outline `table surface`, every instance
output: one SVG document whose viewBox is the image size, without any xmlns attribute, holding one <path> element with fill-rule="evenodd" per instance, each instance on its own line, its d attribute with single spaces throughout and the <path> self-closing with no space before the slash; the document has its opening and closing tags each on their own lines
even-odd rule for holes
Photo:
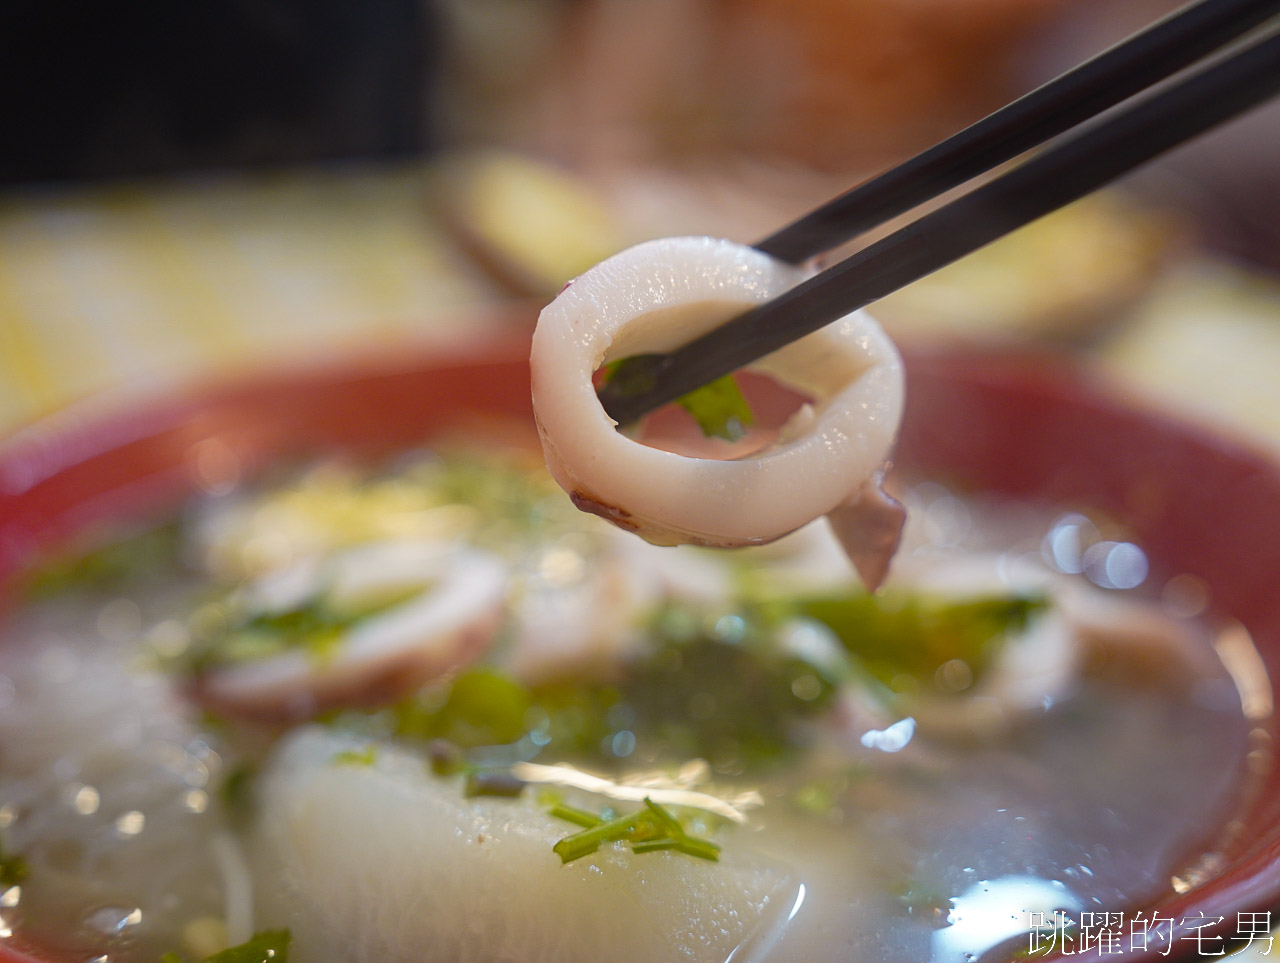
<svg viewBox="0 0 1280 963">
<path fill-rule="evenodd" d="M 347 168 L 95 188 L 33 190 L 0 197 L 0 433 L 69 403 L 119 387 L 180 382 L 268 361 L 337 353 L 354 346 L 371 350 L 406 338 L 454 340 L 475 334 L 478 321 L 465 310 L 492 302 L 499 296 L 484 274 L 456 252 L 426 210 L 425 172 L 417 166 L 388 169 Z"/>
</svg>

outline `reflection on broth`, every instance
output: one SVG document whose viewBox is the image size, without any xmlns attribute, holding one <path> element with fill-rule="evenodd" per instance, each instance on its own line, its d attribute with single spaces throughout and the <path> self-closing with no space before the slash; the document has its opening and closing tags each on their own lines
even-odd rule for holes
<svg viewBox="0 0 1280 963">
<path fill-rule="evenodd" d="M 901 490 L 911 521 L 892 577 L 880 596 L 867 596 L 823 522 L 767 546 L 734 553 L 648 546 L 573 508 L 527 454 L 418 453 L 376 473 L 330 462 L 260 487 L 223 486 L 171 523 L 41 570 L 7 624 L 0 659 L 0 873 L 3 932 L 69 960 L 203 960 L 233 944 L 286 939 L 293 961 L 903 959 L 961 963 L 1004 944 L 1023 950 L 1037 918 L 1124 910 L 1213 874 L 1234 813 L 1271 757 L 1254 729 L 1271 711 L 1271 690 L 1247 633 L 1207 622 L 1204 584 L 1159 571 L 1120 529 L 1086 513 L 964 497 L 928 481 Z"/>
</svg>

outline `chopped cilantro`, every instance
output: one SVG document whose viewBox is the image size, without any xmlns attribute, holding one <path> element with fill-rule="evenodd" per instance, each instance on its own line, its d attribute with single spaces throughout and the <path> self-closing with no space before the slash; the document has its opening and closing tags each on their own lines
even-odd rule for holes
<svg viewBox="0 0 1280 963">
<path fill-rule="evenodd" d="M 252 802 L 253 782 L 256 772 L 256 765 L 242 761 L 233 766 L 227 773 L 219 788 L 219 794 L 224 805 L 234 815 L 245 815 L 249 810 Z"/>
<path fill-rule="evenodd" d="M 652 390 L 656 382 L 655 378 L 656 368 L 663 356 L 659 354 L 648 353 L 635 355 L 607 363 L 599 370 L 599 389 L 607 386 L 610 393 L 623 396 L 638 394 Z"/>
<path fill-rule="evenodd" d="M 429 766 L 436 775 L 443 776 L 453 775 L 464 770 L 467 765 L 466 757 L 458 747 L 443 739 L 431 739 L 426 746 L 426 750 Z"/>
<path fill-rule="evenodd" d="M 245 943 L 224 950 L 208 958 L 204 963 L 287 963 L 291 938 L 290 931 L 286 929 L 257 932 Z"/>
<path fill-rule="evenodd" d="M 753 412 L 732 375 L 725 375 L 676 399 L 676 403 L 692 416 L 705 436 L 722 438 L 731 441 L 738 441 L 754 421 Z M 661 355 L 643 354 L 629 357 L 606 365 L 602 370 L 602 384 L 609 385 L 611 393 L 626 396 L 649 390 L 654 382 L 655 366 Z"/>
<path fill-rule="evenodd" d="M 951 660 L 963 660 L 975 679 L 988 669 L 1009 634 L 1022 629 L 1049 604 L 1043 595 L 997 596 L 960 600 L 908 592 L 875 596 L 859 591 L 771 602 L 767 607 L 774 618 L 785 614 L 811 617 L 830 628 L 848 651 L 872 677 L 890 688 L 901 689 L 905 683 L 933 685 L 938 671 Z"/>
<path fill-rule="evenodd" d="M 565 804 L 561 802 L 555 802 L 549 810 L 550 815 L 586 828 L 590 828 L 600 824 L 604 820 L 600 817 L 585 810 Z"/>
<path fill-rule="evenodd" d="M 527 733 L 526 719 L 532 703 L 531 692 L 525 687 L 494 669 L 474 668 L 458 674 L 446 690 L 432 692 L 421 698 L 414 698 L 401 703 L 395 708 L 395 733 L 403 737 L 428 740 L 440 739 L 464 749 L 513 743 Z"/>
<path fill-rule="evenodd" d="M 710 861 L 719 860 L 720 847 L 711 841 L 689 834 L 680 822 L 670 811 L 646 798 L 642 810 L 608 819 L 596 819 L 584 810 L 558 805 L 550 809 L 552 815 L 585 827 L 582 831 L 563 838 L 554 845 L 553 850 L 565 864 L 593 853 L 607 842 L 626 841 L 637 854 L 665 850 L 672 850 Z"/>
<path fill-rule="evenodd" d="M 692 416 L 705 436 L 722 438 L 731 442 L 740 440 L 754 421 L 753 412 L 732 375 L 726 375 L 678 398 L 676 402 Z"/>
<path fill-rule="evenodd" d="M 553 851 L 561 857 L 563 864 L 595 853 L 603 843 L 625 840 L 632 837 L 641 820 L 643 812 L 638 811 L 602 822 L 559 840 L 553 847 Z"/>
<path fill-rule="evenodd" d="M 205 653 L 213 663 L 224 664 L 251 661 L 269 657 L 290 649 L 304 649 L 318 661 L 323 661 L 335 652 L 343 634 L 355 620 L 335 615 L 318 603 L 300 609 L 256 616 L 230 628 L 226 634 L 211 641 Z"/>
<path fill-rule="evenodd" d="M 470 537 L 478 545 L 509 549 L 513 542 L 535 542 L 548 531 L 559 531 L 579 525 L 578 512 L 547 474 L 541 462 L 517 450 L 497 453 L 452 452 L 421 464 L 410 477 L 442 505 L 450 504 L 474 509 L 475 522 Z"/>
<path fill-rule="evenodd" d="M 171 570 L 181 562 L 181 531 L 179 523 L 170 523 L 127 533 L 88 551 L 74 549 L 50 559 L 37 567 L 25 580 L 24 590 L 29 598 L 46 598 L 71 589 L 111 589 L 145 575 Z"/>
<path fill-rule="evenodd" d="M 288 929 L 256 932 L 249 940 L 244 943 L 225 949 L 206 958 L 202 963 L 288 963 L 291 934 Z M 160 963 L 183 963 L 183 959 L 178 953 L 168 952 L 161 956 Z"/>
<path fill-rule="evenodd" d="M 597 749 L 602 738 L 611 734 L 607 716 L 619 699 L 614 687 L 578 683 L 529 687 L 493 668 L 480 666 L 462 671 L 446 683 L 422 691 L 394 705 L 386 716 L 391 721 L 385 735 L 426 743 L 432 769 L 443 776 L 465 767 L 468 750 L 507 745 L 528 739 L 537 746 L 553 746 L 556 750 L 575 755 L 589 755 Z M 353 722 L 351 713 L 338 715 L 337 723 Z"/>
<path fill-rule="evenodd" d="M 796 787 L 789 793 L 789 802 L 797 809 L 810 815 L 826 818 L 839 815 L 838 810 L 841 801 L 850 785 L 870 775 L 870 768 L 865 760 L 860 760 L 850 765 L 842 766 L 833 771 L 822 772 L 803 784 Z"/>
<path fill-rule="evenodd" d="M 354 749 L 344 750 L 336 753 L 332 759 L 332 763 L 336 765 L 367 767 L 373 766 L 376 762 L 378 752 L 376 744 L 371 743 L 360 749 Z"/>
<path fill-rule="evenodd" d="M 561 682 L 540 685 L 530 690 L 531 706 L 526 716 L 531 738 L 551 751 L 574 756 L 598 757 L 602 746 L 617 732 L 618 726 L 630 716 L 624 695 L 619 686 L 612 684 L 584 685 L 580 683 Z"/>
<path fill-rule="evenodd" d="M 179 660 L 196 673 L 218 666 L 265 659 L 291 650 L 302 650 L 321 664 L 333 656 L 344 635 L 365 619 L 382 613 L 401 604 L 422 589 L 387 596 L 357 607 L 334 607 L 321 592 L 294 609 L 236 618 L 233 614 L 219 622 L 217 630 L 208 632 L 194 632 L 201 642 Z M 235 606 L 228 602 L 221 605 L 223 611 L 233 613 Z"/>
<path fill-rule="evenodd" d="M 28 867 L 26 862 L 21 856 L 9 854 L 0 846 L 0 885 L 6 888 L 21 883 L 28 876 Z"/>
</svg>

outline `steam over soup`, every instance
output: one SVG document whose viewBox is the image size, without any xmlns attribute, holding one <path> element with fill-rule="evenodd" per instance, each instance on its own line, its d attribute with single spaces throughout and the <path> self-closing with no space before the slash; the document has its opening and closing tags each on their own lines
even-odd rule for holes
<svg viewBox="0 0 1280 963">
<path fill-rule="evenodd" d="M 0 808 L 3 929 L 65 960 L 198 961 L 243 943 L 245 958 L 315 963 L 457 961 L 967 960 L 1002 942 L 1025 950 L 1032 913 L 1120 910 L 1212 870 L 1216 835 L 1244 791 L 1250 720 L 1213 644 L 1224 630 L 1199 621 L 1194 582 L 1148 573 L 1140 549 L 1102 520 L 1031 506 L 966 499 L 928 482 L 898 488 L 910 519 L 891 581 L 868 595 L 823 520 L 748 552 L 655 547 L 575 509 L 526 451 L 421 452 L 375 472 L 335 462 L 189 506 L 181 519 L 40 571 L 7 621 L 0 653 Z"/>
</svg>

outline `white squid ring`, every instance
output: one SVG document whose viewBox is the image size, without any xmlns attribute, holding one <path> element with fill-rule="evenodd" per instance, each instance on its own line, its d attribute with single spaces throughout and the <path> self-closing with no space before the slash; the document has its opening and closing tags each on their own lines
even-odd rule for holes
<svg viewBox="0 0 1280 963">
<path fill-rule="evenodd" d="M 712 238 L 684 237 L 645 242 L 606 260 L 576 279 L 543 311 L 533 338 L 531 361 L 534 408 L 548 465 L 556 479 L 578 504 L 658 544 L 692 543 L 723 546 L 758 544 L 774 540 L 835 509 L 852 507 L 872 488 L 879 494 L 879 473 L 888 460 L 901 417 L 904 395 L 902 364 L 895 347 L 870 315 L 857 311 L 761 359 L 754 367 L 815 400 L 785 426 L 779 442 L 733 461 L 691 457 L 646 446 L 619 433 L 597 398 L 591 375 L 606 361 L 643 353 L 669 351 L 693 339 L 753 305 L 773 298 L 805 279 L 805 273 L 748 247 Z"/>
<path fill-rule="evenodd" d="M 344 633 L 333 652 L 319 659 L 312 653 L 295 649 L 257 660 L 212 668 L 197 679 L 196 694 L 207 706 L 237 716 L 294 721 L 337 706 L 383 704 L 429 680 L 473 661 L 488 648 L 504 611 L 507 571 L 499 560 L 482 551 L 434 541 L 389 541 L 355 547 L 321 561 L 306 560 L 251 584 L 245 591 L 254 614 L 287 608 L 309 596 L 316 585 L 324 583 L 330 599 L 338 600 L 380 587 L 396 589 L 429 579 L 435 583 L 409 600 L 361 622 Z"/>
</svg>

